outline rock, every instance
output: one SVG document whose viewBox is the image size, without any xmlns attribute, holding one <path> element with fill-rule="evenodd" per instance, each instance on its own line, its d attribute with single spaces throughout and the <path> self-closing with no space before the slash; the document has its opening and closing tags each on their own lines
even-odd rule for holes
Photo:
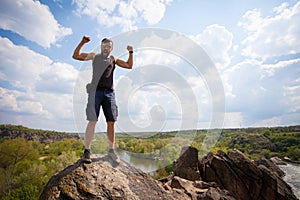
<svg viewBox="0 0 300 200">
<path fill-rule="evenodd" d="M 300 164 L 300 161 L 296 161 L 289 158 L 290 157 L 285 156 L 283 159 L 285 160 L 283 161 L 286 161 L 290 163 Z"/>
<path fill-rule="evenodd" d="M 181 177 L 174 176 L 171 182 L 171 188 L 174 188 L 181 189 L 192 199 L 197 199 L 198 194 L 207 192 L 208 189 L 202 189 L 195 187 L 194 188 L 193 182 L 185 179 L 179 178 Z"/>
<path fill-rule="evenodd" d="M 207 200 L 235 200 L 235 198 L 231 196 L 230 195 L 226 190 L 222 190 L 219 188 L 209 187 L 211 188 L 208 188 L 207 192 L 202 194 L 198 195 L 198 198 L 196 199 Z"/>
<path fill-rule="evenodd" d="M 269 159 L 275 164 L 278 165 L 287 165 L 287 163 L 283 161 L 283 160 L 276 156 Z"/>
<path fill-rule="evenodd" d="M 171 183 L 171 187 L 183 190 L 185 194 L 186 194 L 193 200 L 201 199 L 224 200 L 230 200 L 235 199 L 231 196 L 230 196 L 228 192 L 219 188 L 214 188 L 215 184 L 210 184 L 202 182 L 192 181 L 180 178 L 181 177 L 174 176 Z"/>
<path fill-rule="evenodd" d="M 238 199 L 238 197 L 243 197 L 244 200 L 251 199 L 251 195 L 253 195 L 253 199 L 256 199 L 255 196 L 260 191 L 257 189 L 252 187 L 254 181 L 257 184 L 262 185 L 258 176 L 262 176 L 257 168 L 254 163 L 253 163 L 247 158 L 240 154 L 232 160 L 230 157 L 235 157 L 232 155 L 228 155 L 222 152 L 218 152 L 215 156 L 214 154 L 210 154 L 207 158 L 207 160 L 204 159 L 202 177 L 203 181 L 214 182 L 226 189 L 233 195 Z M 243 168 L 248 171 L 245 172 L 239 168 Z M 246 165 L 245 163 L 251 163 L 250 165 Z M 206 173 L 206 168 L 207 170 L 208 173 Z"/>
<path fill-rule="evenodd" d="M 178 199 L 190 199 L 188 196 L 177 191 L 167 191 L 160 186 L 156 181 L 152 179 L 145 173 L 133 167 L 122 161 L 119 164 L 111 162 L 107 156 L 101 156 L 101 157 L 91 159 L 94 161 L 90 164 L 83 164 L 80 160 L 74 164 L 66 168 L 51 178 L 45 187 L 40 197 L 40 200 L 59 200 L 66 199 L 71 200 L 84 199 L 88 200 L 95 199 L 117 199 L 136 200 L 141 199 L 150 200 L 163 199 L 167 200 Z"/>
<path fill-rule="evenodd" d="M 258 166 L 243 154 L 237 150 L 233 151 L 230 151 L 226 154 L 220 150 L 217 154 L 210 153 L 205 157 L 202 160 L 200 164 L 200 169 L 202 181 L 211 182 L 216 182 L 220 187 L 225 189 L 235 198 L 239 200 L 275 200 L 273 199 L 290 200 L 297 199 L 293 193 L 290 186 L 286 183 L 275 173 L 273 173 L 263 165 Z"/>
<path fill-rule="evenodd" d="M 258 160 L 254 162 L 259 166 L 259 165 L 263 165 L 268 168 L 271 172 L 276 174 L 280 177 L 284 177 L 285 175 L 285 173 L 273 162 L 271 162 L 273 161 L 265 158 L 266 157 L 262 157 Z"/>
<path fill-rule="evenodd" d="M 263 183 L 264 187 L 261 188 L 261 193 L 263 198 L 264 197 L 266 199 L 270 199 L 291 200 L 295 200 L 297 199 L 295 195 L 294 195 L 290 186 L 284 181 L 275 174 L 270 171 L 267 167 L 263 165 L 260 165 L 258 166 L 261 171 L 263 175 Z"/>
<path fill-rule="evenodd" d="M 195 180 L 199 180 L 200 178 L 200 173 L 198 167 L 199 166 L 198 151 L 197 149 L 189 146 L 182 148 L 181 154 L 178 160 L 175 162 L 174 167 L 174 175 L 185 179 L 194 181 Z"/>
</svg>

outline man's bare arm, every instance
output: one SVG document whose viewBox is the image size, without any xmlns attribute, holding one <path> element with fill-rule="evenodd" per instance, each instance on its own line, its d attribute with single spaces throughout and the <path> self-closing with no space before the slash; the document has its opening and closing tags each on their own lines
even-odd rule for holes
<svg viewBox="0 0 300 200">
<path fill-rule="evenodd" d="M 82 40 L 81 41 L 78 45 L 74 51 L 72 58 L 78 60 L 83 61 L 88 60 L 92 60 L 94 58 L 95 54 L 94 52 L 87 53 L 83 52 L 81 52 L 81 50 L 84 44 L 90 41 L 90 38 L 87 36 L 83 36 Z"/>
<path fill-rule="evenodd" d="M 133 63 L 133 47 L 131 46 L 127 46 L 127 50 L 129 51 L 129 56 L 127 61 L 126 62 L 120 59 L 116 59 L 116 64 L 121 67 L 123 68 L 132 69 Z"/>
</svg>

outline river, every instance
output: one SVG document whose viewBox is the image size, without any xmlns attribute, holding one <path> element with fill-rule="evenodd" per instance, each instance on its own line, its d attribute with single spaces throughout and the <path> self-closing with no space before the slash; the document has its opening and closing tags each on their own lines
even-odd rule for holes
<svg viewBox="0 0 300 200">
<path fill-rule="evenodd" d="M 300 165 L 298 164 L 292 164 L 288 163 L 287 165 L 279 165 L 279 166 L 286 174 L 287 175 L 283 178 L 293 189 L 294 193 L 299 200 L 300 198 Z"/>
<path fill-rule="evenodd" d="M 135 167 L 143 171 L 143 172 L 153 174 L 155 170 L 159 169 L 159 166 L 162 166 L 162 161 L 150 159 L 143 158 L 139 158 L 132 156 L 128 153 L 124 151 L 120 152 L 119 151 L 118 154 L 120 158 Z M 279 165 L 279 166 L 286 174 L 283 179 L 293 188 L 294 193 L 299 200 L 300 198 L 300 165 L 298 164 L 292 164 L 288 163 L 287 165 Z"/>
<path fill-rule="evenodd" d="M 133 156 L 129 153 L 125 151 L 118 151 L 118 154 L 120 158 L 121 159 L 133 166 L 141 170 L 146 173 L 152 173 L 158 169 L 160 168 L 162 161 L 153 159 L 141 158 Z"/>
</svg>

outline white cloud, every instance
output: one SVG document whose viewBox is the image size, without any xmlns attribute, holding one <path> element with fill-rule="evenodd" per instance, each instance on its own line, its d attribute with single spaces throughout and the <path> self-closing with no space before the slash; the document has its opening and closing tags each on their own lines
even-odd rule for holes
<svg viewBox="0 0 300 200">
<path fill-rule="evenodd" d="M 72 29 L 64 27 L 58 23 L 46 5 L 40 3 L 40 1 L 24 0 L 13 0 L 15 1 L 7 0 L 2 0 L 0 10 L 0 28 L 12 31 L 22 36 L 31 41 L 35 42 L 40 45 L 44 47 L 48 48 L 52 45 L 66 36 L 72 34 Z"/>
<path fill-rule="evenodd" d="M 49 112 L 43 109 L 43 107 L 41 103 L 32 99 L 28 99 L 28 94 L 14 90 L 10 90 L 5 88 L 0 88 L 0 92 L 1 96 L 0 100 L 1 106 L 1 111 L 6 111 L 10 112 L 34 115 L 44 115 L 45 118 L 49 118 Z"/>
<path fill-rule="evenodd" d="M 9 39 L 0 37 L 0 42 L 0 60 L 2 76 L 3 79 L 8 81 L 15 87 L 22 88 L 27 90 L 34 87 L 35 80 L 38 80 L 40 74 L 46 71 L 47 66 L 51 65 L 51 61 L 48 57 L 38 54 L 23 46 L 17 46 L 12 43 Z"/>
<path fill-rule="evenodd" d="M 148 24 L 152 25 L 157 23 L 163 18 L 166 8 L 166 6 L 172 2 L 172 0 L 146 0 L 148 1 L 140 0 L 133 0 L 129 1 L 119 0 L 104 0 L 100 1 L 88 0 L 73 0 L 77 7 L 77 13 L 80 15 L 86 15 L 92 18 L 97 20 L 100 25 L 109 27 L 117 25 L 120 25 L 124 31 L 132 30 L 137 28 L 136 24 L 140 22 L 140 20 L 145 20 Z"/>
<path fill-rule="evenodd" d="M 51 63 L 49 67 L 47 67 L 47 70 L 39 74 L 39 78 L 37 82 L 35 83 L 35 87 L 37 91 L 49 93 L 55 93 L 68 94 L 72 93 L 74 85 L 75 79 L 77 77 L 78 71 L 75 69 L 70 65 L 69 64 L 56 62 L 57 63 Z M 57 87 L 59 86 L 64 86 L 62 87 Z"/>
<path fill-rule="evenodd" d="M 6 84 L 1 85 L 1 107 L 0 111 L 7 113 L 3 116 L 1 116 L 1 121 L 5 121 L 5 116 L 10 116 L 10 117 L 14 123 L 23 122 L 32 127 L 39 127 L 40 121 L 48 120 L 55 121 L 59 124 L 63 121 L 73 121 L 73 107 L 72 100 L 74 83 L 77 77 L 78 72 L 74 67 L 64 63 L 54 62 L 47 57 L 37 53 L 25 47 L 15 45 L 8 39 L 0 37 L 0 61 L 1 81 Z M 24 117 L 19 117 L 23 115 L 29 116 L 30 120 L 24 121 Z M 59 129 L 65 126 L 66 124 L 59 127 L 53 127 L 53 129 Z M 75 127 L 69 127 L 65 130 L 71 130 Z"/>
<path fill-rule="evenodd" d="M 241 127 L 243 123 L 243 116 L 241 112 L 228 112 L 230 113 L 225 113 L 224 122 L 224 128 L 234 128 Z"/>
<path fill-rule="evenodd" d="M 225 88 L 226 92 L 227 112 L 241 113 L 243 117 L 243 122 L 242 126 L 249 126 L 257 124 L 261 124 L 261 122 L 267 122 L 270 124 L 280 118 L 280 122 L 284 121 L 283 115 L 288 116 L 294 113 L 300 113 L 300 91 L 299 86 L 300 82 L 299 77 L 300 72 L 299 66 L 300 60 L 296 59 L 294 60 L 286 61 L 282 61 L 275 64 L 266 64 L 253 60 L 247 60 L 236 65 L 225 72 L 222 77 L 227 86 Z"/>
<path fill-rule="evenodd" d="M 152 0 L 148 1 L 140 0 L 134 0 L 133 3 L 137 11 L 141 12 L 143 18 L 151 25 L 158 23 L 163 17 L 166 9 L 165 7 L 165 3 L 167 3 L 163 0 Z"/>
<path fill-rule="evenodd" d="M 298 25 L 300 20 L 300 0 L 294 6 L 288 7 L 288 3 L 283 3 L 278 7 L 273 9 L 273 15 L 264 17 L 260 11 L 256 9 L 246 12 L 239 24 L 249 35 L 244 39 L 242 43 L 244 46 L 242 53 L 243 55 L 248 56 L 252 58 L 262 59 L 264 60 L 273 57 L 291 54 L 295 54 L 300 52 L 300 26 Z"/>
<path fill-rule="evenodd" d="M 221 69 L 223 69 L 230 64 L 231 59 L 229 55 L 229 50 L 232 48 L 233 34 L 229 31 L 223 26 L 215 24 L 207 27 L 202 32 L 197 35 L 191 37 L 194 41 L 198 43 L 204 49 L 214 62 L 217 67 Z"/>
<path fill-rule="evenodd" d="M 175 65 L 176 67 L 181 60 L 182 62 L 181 58 L 176 55 L 172 54 L 173 53 L 166 52 L 163 50 L 158 49 L 154 50 L 149 50 L 145 49 L 147 50 L 143 50 L 136 53 L 135 60 L 135 66 L 157 65 L 168 66 L 169 66 L 173 68 L 176 68 Z"/>
<path fill-rule="evenodd" d="M 72 93 L 73 84 L 77 75 L 77 70 L 73 68 L 74 67 L 64 63 L 54 62 L 46 56 L 39 54 L 23 46 L 17 46 L 12 43 L 9 39 L 0 37 L 0 65 L 2 76 L 2 80 L 6 80 L 14 87 L 28 91 L 32 91 L 36 89 L 40 91 L 52 92 L 56 93 L 55 90 L 51 90 L 51 87 L 55 87 L 57 91 L 62 90 L 66 93 Z M 57 87 L 59 84 L 61 87 Z"/>
</svg>

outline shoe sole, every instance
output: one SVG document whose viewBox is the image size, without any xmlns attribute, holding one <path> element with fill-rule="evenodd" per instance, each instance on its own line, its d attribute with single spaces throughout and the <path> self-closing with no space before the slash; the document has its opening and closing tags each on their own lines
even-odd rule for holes
<svg viewBox="0 0 300 200">
<path fill-rule="evenodd" d="M 92 160 L 87 158 L 82 158 L 82 162 L 85 163 L 89 164 L 92 163 Z"/>
</svg>

